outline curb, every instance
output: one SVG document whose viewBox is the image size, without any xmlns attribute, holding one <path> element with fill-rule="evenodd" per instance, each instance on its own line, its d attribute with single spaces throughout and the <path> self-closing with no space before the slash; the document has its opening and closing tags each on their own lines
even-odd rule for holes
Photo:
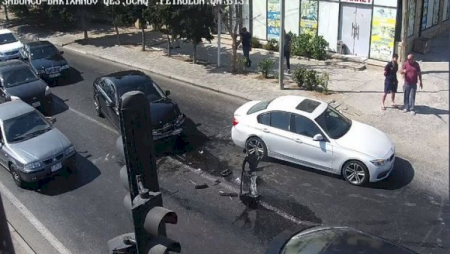
<svg viewBox="0 0 450 254">
<path fill-rule="evenodd" d="M 20 234 L 8 220 L 7 222 L 8 226 L 10 230 L 11 238 L 13 240 L 13 244 L 14 248 L 16 254 L 36 254 L 36 253 L 28 244 L 22 237 Z M 19 248 L 25 251 L 25 253 L 22 252 L 17 249 L 14 243 L 16 243 L 21 247 Z"/>
</svg>

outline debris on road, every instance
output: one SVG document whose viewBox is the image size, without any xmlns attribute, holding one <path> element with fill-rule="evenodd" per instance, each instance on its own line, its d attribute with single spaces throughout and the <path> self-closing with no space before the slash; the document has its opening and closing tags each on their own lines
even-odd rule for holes
<svg viewBox="0 0 450 254">
<path fill-rule="evenodd" d="M 221 181 L 217 179 L 216 181 L 215 179 L 213 186 L 215 186 L 221 183 Z"/>
<path fill-rule="evenodd" d="M 238 194 L 233 192 L 227 192 L 219 191 L 219 195 L 222 196 L 234 197 L 238 197 Z"/>
<path fill-rule="evenodd" d="M 200 150 L 199 153 L 202 154 L 203 154 L 203 150 Z"/>
<path fill-rule="evenodd" d="M 224 177 L 228 176 L 232 174 L 232 171 L 228 169 L 224 170 L 221 172 L 222 177 L 223 176 Z"/>
<path fill-rule="evenodd" d="M 197 184 L 191 180 L 190 181 L 195 187 L 195 189 L 203 189 L 208 188 L 208 185 L 206 184 Z"/>
</svg>

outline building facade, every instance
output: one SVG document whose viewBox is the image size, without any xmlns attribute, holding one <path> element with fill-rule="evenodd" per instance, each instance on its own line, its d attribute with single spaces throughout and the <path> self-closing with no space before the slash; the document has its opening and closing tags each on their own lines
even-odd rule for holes
<svg viewBox="0 0 450 254">
<path fill-rule="evenodd" d="M 337 45 L 343 45 L 341 53 L 360 57 L 386 61 L 391 59 L 393 53 L 398 53 L 401 44 L 402 20 L 402 0 L 285 0 L 285 30 L 295 34 L 306 33 L 323 36 L 329 43 L 329 51 L 336 52 L 342 48 Z M 449 14 L 450 0 L 407 0 L 407 52 L 411 51 L 418 38 L 430 38 L 450 29 Z M 243 25 L 249 28 L 253 36 L 261 40 L 278 39 L 280 32 L 280 0 L 246 0 L 243 7 Z"/>
</svg>

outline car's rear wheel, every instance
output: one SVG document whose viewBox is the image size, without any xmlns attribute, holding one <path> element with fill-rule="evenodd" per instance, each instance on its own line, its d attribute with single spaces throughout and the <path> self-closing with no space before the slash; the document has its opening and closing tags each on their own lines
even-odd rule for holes
<svg viewBox="0 0 450 254">
<path fill-rule="evenodd" d="M 94 94 L 94 104 L 96 112 L 99 117 L 104 117 L 104 116 L 101 110 L 100 103 L 99 103 L 97 95 Z"/>
<path fill-rule="evenodd" d="M 20 175 L 17 167 L 13 164 L 11 164 L 10 167 L 10 172 L 16 185 L 22 188 L 24 188 L 26 184 L 26 182 L 22 179 Z"/>
<path fill-rule="evenodd" d="M 246 142 L 245 146 L 245 150 L 247 155 L 256 155 L 260 160 L 268 158 L 267 157 L 267 148 L 265 144 L 260 138 L 256 137 L 250 137 Z"/>
<path fill-rule="evenodd" d="M 366 166 L 362 162 L 358 161 L 348 161 L 344 166 L 342 170 L 342 174 L 346 181 L 353 185 L 357 186 L 361 186 L 367 184 L 369 180 L 370 177 L 369 172 Z"/>
</svg>

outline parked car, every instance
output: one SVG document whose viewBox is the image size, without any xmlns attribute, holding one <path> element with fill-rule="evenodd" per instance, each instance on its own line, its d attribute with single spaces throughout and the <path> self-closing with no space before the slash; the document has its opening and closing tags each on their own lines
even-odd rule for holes
<svg viewBox="0 0 450 254">
<path fill-rule="evenodd" d="M 28 183 L 35 182 L 56 174 L 64 168 L 68 167 L 73 170 L 76 159 L 76 151 L 72 144 L 66 136 L 53 126 L 51 121 L 46 118 L 37 110 L 21 100 L 16 100 L 0 104 L 0 162 L 12 175 L 15 182 L 18 186 L 23 187 Z"/>
<path fill-rule="evenodd" d="M 316 254 L 366 253 L 375 254 L 418 254 L 418 253 L 406 248 L 388 241 L 379 237 L 347 227 L 308 226 L 304 225 L 300 225 L 286 230 L 282 232 L 273 239 L 266 250 L 266 254 L 301 254 L 299 253 Z"/>
<path fill-rule="evenodd" d="M 327 103 L 321 101 L 298 96 L 282 96 L 275 99 L 266 101 L 253 101 L 245 103 L 235 111 L 231 137 L 236 145 L 243 148 L 245 152 L 257 155 L 260 159 L 270 157 L 313 168 L 336 174 L 341 175 L 352 185 L 361 185 L 371 182 L 376 182 L 388 177 L 394 167 L 395 155 L 395 146 L 389 137 L 381 131 L 368 125 L 349 119 Z"/>
<path fill-rule="evenodd" d="M 44 80 L 50 84 L 52 84 L 57 81 L 61 78 L 68 77 L 70 73 L 70 67 L 67 62 L 62 55 L 64 52 L 57 49 L 53 44 L 48 41 L 35 41 L 33 42 L 25 43 L 23 47 L 20 51 L 20 59 L 30 64 L 33 71 Z"/>
<path fill-rule="evenodd" d="M 166 90 L 165 92 L 154 82 L 152 78 L 142 72 L 134 70 L 118 72 L 97 78 L 93 84 L 94 105 L 98 115 L 107 118 L 120 132 L 119 105 L 119 101 L 122 95 L 131 91 L 139 91 L 144 93 L 147 97 L 151 107 L 151 119 L 153 127 L 153 134 L 154 140 L 158 140 L 170 137 L 177 137 L 183 130 L 183 124 L 186 117 L 180 110 L 177 103 L 168 98 L 170 91 Z"/>
<path fill-rule="evenodd" d="M 19 99 L 29 104 L 45 113 L 50 109 L 52 101 L 51 92 L 47 84 L 36 75 L 33 72 L 28 65 L 19 60 L 13 60 L 0 63 L 0 103 L 13 100 L 17 100 Z"/>
<path fill-rule="evenodd" d="M 0 61 L 5 61 L 19 58 L 19 51 L 23 46 L 23 44 L 16 37 L 11 30 L 7 29 L 1 29 L 0 32 Z"/>
</svg>

